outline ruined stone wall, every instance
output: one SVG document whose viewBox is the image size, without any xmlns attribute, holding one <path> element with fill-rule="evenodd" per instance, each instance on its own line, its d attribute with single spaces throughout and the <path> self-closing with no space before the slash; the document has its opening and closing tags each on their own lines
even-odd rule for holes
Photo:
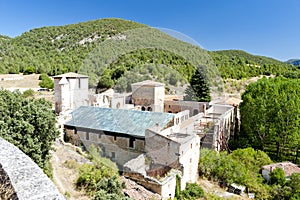
<svg viewBox="0 0 300 200">
<path fill-rule="evenodd" d="M 166 138 L 166 137 L 160 135 L 148 129 L 145 132 L 145 136 L 146 144 L 145 149 L 147 153 L 151 158 L 155 164 L 167 165 L 167 166 L 173 163 L 179 159 L 179 144 Z"/>
<path fill-rule="evenodd" d="M 95 145 L 100 147 L 102 151 L 102 156 L 109 158 L 113 161 L 117 163 L 118 166 L 122 171 L 122 167 L 125 163 L 143 153 L 144 153 L 145 149 L 144 144 L 144 140 L 136 138 L 132 138 L 132 139 L 131 143 L 132 147 L 130 147 L 130 137 L 122 137 L 117 135 L 117 133 L 114 137 L 113 135 L 108 135 L 103 132 L 99 131 L 98 133 L 91 132 L 85 131 L 77 131 L 78 136 L 79 134 L 80 139 L 87 149 L 88 149 L 91 144 Z"/>
<path fill-rule="evenodd" d="M 17 193 L 18 199 L 23 200 L 51 199 L 60 200 L 65 199 L 59 192 L 51 180 L 43 173 L 42 169 L 20 150 L 16 147 L 0 137 L 0 163 L 4 171 L 6 172 L 15 191 Z"/>
<path fill-rule="evenodd" d="M 165 200 L 172 198 L 174 198 L 175 194 L 176 180 L 176 173 L 171 174 L 162 181 L 161 182 L 152 178 L 147 176 L 143 176 L 142 174 L 133 172 L 126 172 L 122 174 L 126 177 L 127 177 L 148 189 L 161 195 L 162 199 Z"/>
<path fill-rule="evenodd" d="M 202 112 L 205 112 L 205 110 L 208 105 L 208 103 L 206 102 L 185 101 L 179 100 L 180 101 L 175 101 L 167 100 L 169 101 L 164 101 L 164 112 L 173 113 L 177 113 L 185 110 L 189 110 L 190 112 L 190 117 Z"/>
</svg>

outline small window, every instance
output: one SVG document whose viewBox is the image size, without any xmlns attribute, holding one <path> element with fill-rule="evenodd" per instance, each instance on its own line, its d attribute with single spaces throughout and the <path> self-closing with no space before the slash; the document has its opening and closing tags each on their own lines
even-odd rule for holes
<svg viewBox="0 0 300 200">
<path fill-rule="evenodd" d="M 192 144 L 190 144 L 191 150 L 192 148 Z"/>
<path fill-rule="evenodd" d="M 86 140 L 89 140 L 89 132 L 86 132 Z"/>
<path fill-rule="evenodd" d="M 144 106 L 142 106 L 141 110 L 144 111 L 146 110 Z"/>
<path fill-rule="evenodd" d="M 114 136 L 114 141 L 118 140 L 117 139 L 117 136 Z"/>
<path fill-rule="evenodd" d="M 134 148 L 134 143 L 135 139 L 133 138 L 129 138 L 129 146 L 130 148 Z"/>
<path fill-rule="evenodd" d="M 194 109 L 193 114 L 193 116 L 197 115 L 199 113 L 198 109 Z"/>
<path fill-rule="evenodd" d="M 79 77 L 78 82 L 78 87 L 80 90 L 81 84 L 81 79 Z"/>
<path fill-rule="evenodd" d="M 115 157 L 115 152 L 111 152 L 111 158 L 114 159 Z"/>
<path fill-rule="evenodd" d="M 150 107 L 149 106 L 147 110 L 149 111 L 152 111 L 152 108 Z"/>
<path fill-rule="evenodd" d="M 100 140 L 101 138 L 101 134 L 99 132 L 98 137 Z"/>
<path fill-rule="evenodd" d="M 190 163 L 192 163 L 192 158 L 190 158 Z"/>
</svg>

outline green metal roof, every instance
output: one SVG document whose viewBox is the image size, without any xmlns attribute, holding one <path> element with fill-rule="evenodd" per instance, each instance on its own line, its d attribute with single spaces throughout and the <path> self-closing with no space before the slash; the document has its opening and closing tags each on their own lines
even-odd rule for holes
<svg viewBox="0 0 300 200">
<path fill-rule="evenodd" d="M 119 109 L 103 108 L 87 106 L 82 106 L 72 112 L 72 119 L 64 125 L 90 129 L 107 131 L 119 133 L 126 134 L 139 137 L 145 137 L 145 130 L 158 125 L 162 128 L 166 126 L 173 118 L 175 114 L 167 113 L 151 112 L 145 111 L 129 110 Z"/>
</svg>

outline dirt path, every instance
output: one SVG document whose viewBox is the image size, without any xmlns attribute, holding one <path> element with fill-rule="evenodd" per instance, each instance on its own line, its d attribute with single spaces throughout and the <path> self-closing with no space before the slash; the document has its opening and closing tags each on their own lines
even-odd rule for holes
<svg viewBox="0 0 300 200">
<path fill-rule="evenodd" d="M 224 199 L 238 200 L 239 199 L 245 200 L 249 199 L 249 198 L 231 193 L 227 192 L 226 190 L 219 187 L 218 184 L 204 179 L 200 179 L 199 178 L 198 183 L 203 189 L 206 193 L 210 193 L 215 195 Z"/>
<path fill-rule="evenodd" d="M 89 161 L 78 153 L 76 151 L 72 146 L 65 145 L 60 142 L 56 142 L 54 146 L 56 150 L 52 152 L 52 156 L 51 161 L 53 169 L 53 180 L 56 185 L 62 194 L 64 194 L 68 199 L 73 200 L 87 200 L 92 199 L 87 196 L 81 191 L 76 190 L 75 184 L 78 174 L 78 168 L 76 163 L 81 164 L 86 163 Z"/>
</svg>

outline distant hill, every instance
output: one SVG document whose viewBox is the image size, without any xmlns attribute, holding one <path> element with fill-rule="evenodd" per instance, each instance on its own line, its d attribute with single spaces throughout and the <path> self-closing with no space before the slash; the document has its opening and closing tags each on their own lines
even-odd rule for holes
<svg viewBox="0 0 300 200">
<path fill-rule="evenodd" d="M 53 75 L 69 71 L 77 71 L 84 57 L 98 44 L 105 40 L 109 37 L 130 29 L 144 27 L 145 25 L 130 21 L 118 19 L 102 19 L 100 20 L 96 20 L 63 26 L 44 27 L 30 30 L 17 37 L 4 41 L 0 48 L 0 73 L 12 73 L 23 72 L 27 66 L 34 66 L 37 73 L 46 73 Z M 3 40 L 8 38 L 1 36 Z"/>
<path fill-rule="evenodd" d="M 300 59 L 291 59 L 287 61 L 286 62 L 286 63 L 291 64 L 295 66 L 300 66 Z"/>
<path fill-rule="evenodd" d="M 298 70 L 291 65 L 287 63 L 282 62 L 272 58 L 260 56 L 253 55 L 241 50 L 223 50 L 219 51 L 214 51 L 209 53 L 212 57 L 223 78 L 228 78 L 239 79 L 253 77 L 261 75 L 269 75 L 271 74 L 276 75 L 280 75 L 289 76 L 290 73 L 294 73 L 299 74 L 299 70 Z"/>
<path fill-rule="evenodd" d="M 151 28 L 145 25 L 126 20 L 113 18 L 111 19 L 102 19 L 63 26 L 57 26 L 37 28 L 24 33 L 16 38 L 0 37 L 0 65 L 0 73 L 15 73 L 24 72 L 29 68 L 34 67 L 36 73 L 46 73 L 50 75 L 55 75 L 71 71 L 84 73 L 90 75 L 91 85 L 95 86 L 105 70 L 112 82 L 119 78 L 127 71 L 138 65 L 141 67 L 146 64 L 155 65 L 155 71 L 157 77 L 149 77 L 152 78 L 157 78 L 162 81 L 172 82 L 176 84 L 179 81 L 185 83 L 191 76 L 195 69 L 195 65 L 200 63 L 198 57 L 204 57 L 209 55 L 200 48 L 176 39 L 156 29 Z M 104 63 L 99 63 L 99 60 L 106 56 L 110 57 L 116 53 L 122 45 L 127 49 L 132 49 L 128 52 L 124 52 L 129 56 L 119 55 L 114 60 L 108 60 Z M 161 75 L 167 73 L 166 69 L 162 72 L 156 69 L 165 67 L 173 68 L 181 74 L 172 73 L 166 78 Z M 148 69 L 152 71 L 153 65 Z M 144 48 L 145 44 L 150 46 Z M 122 61 L 118 61 L 119 57 Z M 145 71 L 140 73 L 146 73 Z M 176 78 L 176 80 L 170 80 Z"/>
<path fill-rule="evenodd" d="M 15 38 L 10 38 L 6 36 L 0 35 L 0 73 L 14 73 L 25 72 L 30 69 L 34 68 L 35 73 L 46 73 L 49 75 L 55 75 L 71 71 L 88 74 L 90 76 L 91 86 L 95 86 L 100 79 L 108 86 L 116 84 L 123 84 L 122 89 L 127 87 L 123 85 L 129 84 L 128 80 L 137 81 L 147 78 L 155 79 L 172 85 L 185 84 L 191 77 L 197 65 L 210 65 L 210 74 L 215 74 L 219 73 L 224 78 L 231 78 L 238 79 L 251 77 L 263 74 L 267 75 L 270 74 L 282 75 L 292 73 L 297 69 L 291 67 L 291 65 L 269 58 L 261 56 L 254 56 L 243 51 L 231 50 L 209 52 L 195 46 L 176 39 L 166 34 L 142 24 L 131 21 L 120 19 L 111 18 L 95 20 L 62 26 L 55 26 L 38 28 L 30 30 Z M 124 80 L 123 76 L 127 77 L 127 82 Z M 217 67 L 217 70 L 213 67 L 214 63 Z"/>
</svg>

